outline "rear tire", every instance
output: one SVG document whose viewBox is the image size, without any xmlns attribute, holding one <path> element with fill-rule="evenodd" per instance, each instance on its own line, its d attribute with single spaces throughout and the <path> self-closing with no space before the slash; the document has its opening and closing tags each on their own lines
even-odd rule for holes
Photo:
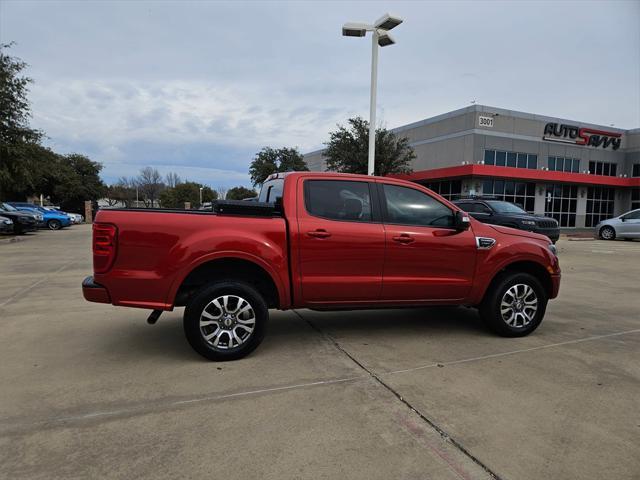
<svg viewBox="0 0 640 480">
<path fill-rule="evenodd" d="M 505 272 L 498 277 L 489 288 L 479 309 L 482 319 L 491 330 L 500 336 L 509 337 L 522 337 L 530 334 L 539 326 L 543 319 L 548 301 L 548 296 L 545 290 L 537 278 L 527 273 Z"/>
<path fill-rule="evenodd" d="M 244 357 L 257 348 L 264 338 L 269 315 L 267 306 L 261 294 L 250 285 L 240 281 L 231 280 L 214 282 L 203 287 L 188 301 L 184 314 L 183 326 L 186 338 L 194 350 L 207 359 L 215 361 L 237 360 Z"/>
<path fill-rule="evenodd" d="M 614 228 L 609 226 L 604 226 L 606 227 L 601 228 L 599 234 L 600 238 L 604 240 L 615 240 L 616 236 L 616 233 Z"/>
</svg>

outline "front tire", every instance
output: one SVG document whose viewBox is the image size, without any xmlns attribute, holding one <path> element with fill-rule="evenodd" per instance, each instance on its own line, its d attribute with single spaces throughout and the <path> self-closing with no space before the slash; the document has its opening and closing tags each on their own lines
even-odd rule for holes
<svg viewBox="0 0 640 480">
<path fill-rule="evenodd" d="M 268 319 L 268 308 L 261 294 L 250 285 L 240 281 L 230 280 L 216 282 L 206 285 L 191 298 L 185 309 L 183 325 L 186 338 L 194 350 L 209 360 L 224 361 L 243 358 L 257 348 L 264 338 Z"/>
<path fill-rule="evenodd" d="M 61 221 L 54 219 L 47 221 L 47 227 L 51 230 L 60 230 L 62 227 Z"/>
<path fill-rule="evenodd" d="M 483 320 L 492 331 L 501 336 L 508 337 L 522 337 L 530 334 L 539 326 L 543 319 L 548 301 L 547 293 L 537 278 L 526 273 L 505 272 L 493 282 L 480 307 L 480 313 Z"/>
<path fill-rule="evenodd" d="M 601 229 L 599 233 L 600 238 L 604 240 L 615 240 L 616 236 L 616 233 L 613 227 L 607 226 L 606 226 L 602 228 Z"/>
</svg>

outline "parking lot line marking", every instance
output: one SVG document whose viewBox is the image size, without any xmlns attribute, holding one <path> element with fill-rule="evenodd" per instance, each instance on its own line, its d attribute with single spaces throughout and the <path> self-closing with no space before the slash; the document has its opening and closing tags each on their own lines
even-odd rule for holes
<svg viewBox="0 0 640 480">
<path fill-rule="evenodd" d="M 456 439 L 415 407 L 397 391 L 383 380 L 379 375 L 372 370 L 368 368 L 353 355 L 349 352 L 333 337 L 329 333 L 325 332 L 309 319 L 304 317 L 299 311 L 294 309 L 293 311 L 302 321 L 306 323 L 322 337 L 371 377 L 375 381 L 394 396 L 411 411 L 421 419 L 424 423 L 432 428 L 444 441 L 449 443 L 462 454 L 477 465 L 491 478 L 499 480 L 501 478 L 477 457 L 474 455 Z M 441 455 L 429 445 L 426 445 L 436 454 L 441 458 L 450 470 L 463 480 L 467 480 L 471 478 L 462 465 L 458 463 L 448 455 Z"/>
<path fill-rule="evenodd" d="M 57 417 L 31 422 L 8 422 L 6 417 L 0 420 L 0 432 L 13 431 L 41 426 L 53 426 L 70 422 L 78 422 L 97 418 L 150 413 L 163 409 L 216 401 L 261 394 L 278 392 L 317 386 L 330 385 L 365 379 L 369 376 L 361 375 L 328 380 L 324 380 L 276 387 L 272 387 L 219 395 L 209 395 L 188 399 L 172 401 L 164 403 L 160 402 L 153 404 L 146 403 L 142 405 L 110 410 L 99 411 L 76 415 Z"/>
<path fill-rule="evenodd" d="M 381 372 L 380 375 L 390 375 L 409 372 L 441 366 L 446 366 L 466 363 L 505 356 L 561 346 L 585 342 L 640 332 L 640 329 L 635 329 L 624 331 L 588 337 L 534 347 L 481 356 L 446 362 L 440 362 L 404 369 L 385 372 Z"/>
<path fill-rule="evenodd" d="M 54 275 L 61 272 L 68 267 L 73 264 L 79 260 L 73 260 L 65 264 L 56 270 L 47 274 L 46 276 L 41 279 L 17 292 L 6 300 L 0 304 L 0 308 L 5 306 L 13 302 L 17 298 L 27 293 L 42 283 L 50 278 L 50 276 Z"/>
</svg>

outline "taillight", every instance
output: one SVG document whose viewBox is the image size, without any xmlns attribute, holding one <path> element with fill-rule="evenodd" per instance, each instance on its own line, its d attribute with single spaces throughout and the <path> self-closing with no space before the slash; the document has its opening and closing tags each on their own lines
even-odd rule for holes
<svg viewBox="0 0 640 480">
<path fill-rule="evenodd" d="M 117 242 L 117 229 L 115 225 L 107 224 L 93 224 L 93 259 L 94 273 L 104 273 L 110 269 L 115 259 Z"/>
</svg>

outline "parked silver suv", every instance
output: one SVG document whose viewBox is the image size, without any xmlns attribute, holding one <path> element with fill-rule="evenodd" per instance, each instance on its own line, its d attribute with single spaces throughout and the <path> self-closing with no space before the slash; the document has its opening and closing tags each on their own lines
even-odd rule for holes
<svg viewBox="0 0 640 480">
<path fill-rule="evenodd" d="M 605 240 L 613 240 L 617 238 L 626 239 L 640 239 L 640 209 L 636 209 L 611 219 L 605 220 L 596 225 L 595 230 L 598 236 Z"/>
</svg>

